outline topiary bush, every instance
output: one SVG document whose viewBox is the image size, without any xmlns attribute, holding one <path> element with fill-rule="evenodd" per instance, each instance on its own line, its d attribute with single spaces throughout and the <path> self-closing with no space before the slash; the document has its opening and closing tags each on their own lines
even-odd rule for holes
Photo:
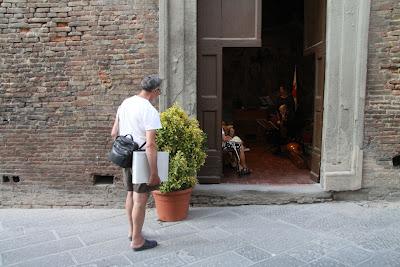
<svg viewBox="0 0 400 267">
<path fill-rule="evenodd" d="M 189 117 L 181 107 L 176 104 L 161 113 L 161 118 L 162 128 L 157 131 L 156 140 L 159 151 L 166 151 L 170 153 L 169 168 L 168 179 L 160 185 L 159 191 L 164 193 L 188 189 L 194 186 L 197 182 L 197 172 L 204 163 L 206 156 L 206 134 L 200 129 L 198 120 Z"/>
</svg>

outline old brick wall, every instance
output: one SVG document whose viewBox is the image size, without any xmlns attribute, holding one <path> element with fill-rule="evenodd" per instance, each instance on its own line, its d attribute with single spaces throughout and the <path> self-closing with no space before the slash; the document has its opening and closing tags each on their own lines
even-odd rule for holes
<svg viewBox="0 0 400 267">
<path fill-rule="evenodd" d="M 100 205 L 103 197 L 115 197 L 122 189 L 120 170 L 109 163 L 106 156 L 111 144 L 110 131 L 117 107 L 125 97 L 134 94 L 143 75 L 158 72 L 158 0 L 84 0 L 78 1 L 56 0 L 0 0 L 0 194 L 0 206 L 15 203 L 21 205 L 32 203 L 47 205 L 53 203 L 60 205 L 67 204 L 65 199 L 54 200 L 60 192 L 69 192 L 79 194 L 68 203 L 91 205 L 91 199 L 84 201 L 79 193 L 95 194 Z M 116 176 L 115 186 L 93 186 L 93 174 Z M 23 198 L 21 192 L 30 193 L 30 197 Z"/>
<path fill-rule="evenodd" d="M 364 157 L 363 184 L 363 188 L 381 188 L 382 193 L 393 191 L 394 188 L 400 188 L 400 169 L 392 166 L 392 157 L 400 153 L 400 2 L 397 0 L 371 0 L 368 60 L 367 93 L 366 97 L 365 116 Z"/>
</svg>

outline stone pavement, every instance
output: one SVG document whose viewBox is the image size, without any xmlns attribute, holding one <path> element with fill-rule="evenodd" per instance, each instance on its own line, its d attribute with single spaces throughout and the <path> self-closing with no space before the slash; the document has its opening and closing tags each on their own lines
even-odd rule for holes
<svg viewBox="0 0 400 267">
<path fill-rule="evenodd" d="M 148 210 L 144 230 L 146 237 L 159 240 L 159 246 L 151 250 L 135 253 L 128 248 L 127 227 L 124 210 L 118 209 L 82 209 L 78 210 L 64 209 L 0 209 L 0 266 L 185 266 L 342 266 L 400 266 L 400 203 L 366 202 L 330 202 L 332 203 L 223 207 L 208 207 L 190 208 L 189 219 L 176 223 L 164 223 L 157 221 L 154 209 Z"/>
</svg>

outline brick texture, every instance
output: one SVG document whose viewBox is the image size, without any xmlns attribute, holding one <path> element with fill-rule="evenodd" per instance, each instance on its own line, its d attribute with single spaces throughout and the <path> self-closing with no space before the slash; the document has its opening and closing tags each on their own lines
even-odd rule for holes
<svg viewBox="0 0 400 267">
<path fill-rule="evenodd" d="M 369 39 L 368 62 L 367 91 L 366 99 L 365 116 L 364 157 L 363 184 L 363 188 L 400 188 L 400 169 L 392 165 L 392 157 L 400 153 L 400 2 L 396 0 L 373 0 L 371 3 L 371 9 Z"/>
<path fill-rule="evenodd" d="M 64 190 L 74 192 L 83 192 L 108 195 L 110 187 L 93 187 L 93 174 L 116 176 L 114 190 L 123 188 L 119 169 L 111 165 L 107 159 L 107 153 L 111 145 L 110 131 L 117 107 L 124 98 L 135 93 L 141 78 L 146 74 L 158 72 L 158 0 L 125 0 L 115 1 L 105 0 L 77 1 L 55 0 L 0 0 L 0 176 L 19 176 L 19 183 L 0 181 L 0 194 L 10 196 L 11 192 L 46 192 L 46 190 Z"/>
</svg>

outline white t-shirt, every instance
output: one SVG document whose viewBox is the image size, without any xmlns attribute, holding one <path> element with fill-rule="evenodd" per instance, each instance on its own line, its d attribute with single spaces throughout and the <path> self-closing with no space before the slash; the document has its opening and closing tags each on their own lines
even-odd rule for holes
<svg viewBox="0 0 400 267">
<path fill-rule="evenodd" d="M 154 130 L 162 128 L 160 117 L 158 112 L 148 100 L 136 95 L 129 98 L 125 99 L 119 107 L 117 113 L 117 117 L 119 124 L 119 135 L 123 136 L 129 134 L 131 134 L 135 142 L 137 142 L 140 146 L 144 144 L 146 140 L 146 130 Z"/>
</svg>

